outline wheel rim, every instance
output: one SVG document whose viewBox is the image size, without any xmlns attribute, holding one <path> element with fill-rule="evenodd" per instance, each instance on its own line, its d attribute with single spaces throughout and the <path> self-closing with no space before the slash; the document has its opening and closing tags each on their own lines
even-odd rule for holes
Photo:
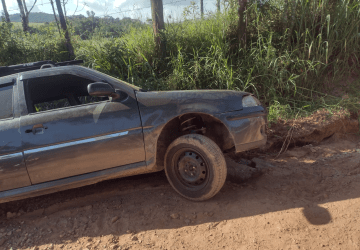
<svg viewBox="0 0 360 250">
<path fill-rule="evenodd" d="M 190 149 L 184 149 L 174 155 L 174 166 L 176 174 L 178 178 L 182 184 L 188 187 L 199 188 L 203 187 L 206 183 L 209 175 L 208 171 L 208 167 L 206 162 L 200 154 Z"/>
</svg>

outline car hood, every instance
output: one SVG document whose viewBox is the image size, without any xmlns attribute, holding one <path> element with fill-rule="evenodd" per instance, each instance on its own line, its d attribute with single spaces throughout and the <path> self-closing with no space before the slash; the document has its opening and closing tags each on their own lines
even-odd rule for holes
<svg viewBox="0 0 360 250">
<path fill-rule="evenodd" d="M 139 103 L 140 109 L 154 108 L 156 106 L 168 106 L 171 110 L 171 107 L 176 108 L 176 112 L 183 113 L 189 110 L 194 111 L 212 113 L 221 113 L 239 110 L 242 110 L 242 97 L 250 93 L 227 90 L 187 90 L 185 91 L 165 91 L 143 92 L 135 92 Z"/>
</svg>

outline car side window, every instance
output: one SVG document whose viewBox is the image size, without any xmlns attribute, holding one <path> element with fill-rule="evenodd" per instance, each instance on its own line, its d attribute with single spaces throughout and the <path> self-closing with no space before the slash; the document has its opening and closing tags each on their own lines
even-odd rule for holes
<svg viewBox="0 0 360 250">
<path fill-rule="evenodd" d="M 81 105 L 95 102 L 106 101 L 110 99 L 107 97 L 95 97 L 89 96 L 87 89 L 87 85 L 95 81 L 93 81 L 86 78 L 68 74 L 60 75 L 42 77 L 30 79 L 24 81 L 25 96 L 29 113 L 33 113 L 61 108 Z"/>
<path fill-rule="evenodd" d="M 14 117 L 13 116 L 13 84 L 9 85 L 4 84 L 3 87 L 1 84 L 0 87 L 0 119 L 5 119 Z"/>
</svg>

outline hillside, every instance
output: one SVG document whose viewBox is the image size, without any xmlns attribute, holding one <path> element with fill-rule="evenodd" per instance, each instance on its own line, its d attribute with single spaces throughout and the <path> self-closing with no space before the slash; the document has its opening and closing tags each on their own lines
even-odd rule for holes
<svg viewBox="0 0 360 250">
<path fill-rule="evenodd" d="M 55 15 L 41 12 L 36 12 L 32 13 L 32 11 L 29 15 L 29 22 L 32 23 L 41 23 L 50 22 L 54 21 L 54 16 Z M 10 15 L 10 18 L 11 22 L 21 22 L 21 18 L 20 13 L 16 13 L 18 14 L 14 14 Z"/>
<path fill-rule="evenodd" d="M 54 21 L 54 16 L 55 15 L 41 12 L 36 12 L 32 13 L 32 11 L 29 15 L 29 22 L 32 23 L 41 23 L 50 22 Z M 141 21 L 127 17 L 125 17 L 122 19 L 116 18 L 116 19 L 110 16 L 102 19 L 106 19 L 113 22 L 117 22 L 121 21 L 123 23 L 121 24 L 132 23 L 141 23 Z M 20 13 L 18 13 L 10 15 L 10 18 L 11 22 L 21 22 L 21 18 Z M 77 15 L 73 16 L 68 16 L 68 18 L 72 20 L 76 19 L 80 19 L 87 18 L 83 15 Z M 99 19 L 99 16 L 94 18 Z"/>
</svg>

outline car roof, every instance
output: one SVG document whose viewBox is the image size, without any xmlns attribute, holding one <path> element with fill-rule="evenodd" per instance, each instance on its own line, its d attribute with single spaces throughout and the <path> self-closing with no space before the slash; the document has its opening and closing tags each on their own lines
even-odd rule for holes
<svg viewBox="0 0 360 250">
<path fill-rule="evenodd" d="M 15 65 L 5 66 L 0 67 L 0 78 L 4 76 L 11 75 L 15 73 L 17 73 L 35 70 L 40 69 L 42 69 L 46 67 L 52 67 L 57 68 L 62 66 L 77 65 L 85 62 L 82 60 L 76 60 L 60 62 L 56 63 L 52 61 L 46 60 L 48 61 L 41 61 Z"/>
</svg>

